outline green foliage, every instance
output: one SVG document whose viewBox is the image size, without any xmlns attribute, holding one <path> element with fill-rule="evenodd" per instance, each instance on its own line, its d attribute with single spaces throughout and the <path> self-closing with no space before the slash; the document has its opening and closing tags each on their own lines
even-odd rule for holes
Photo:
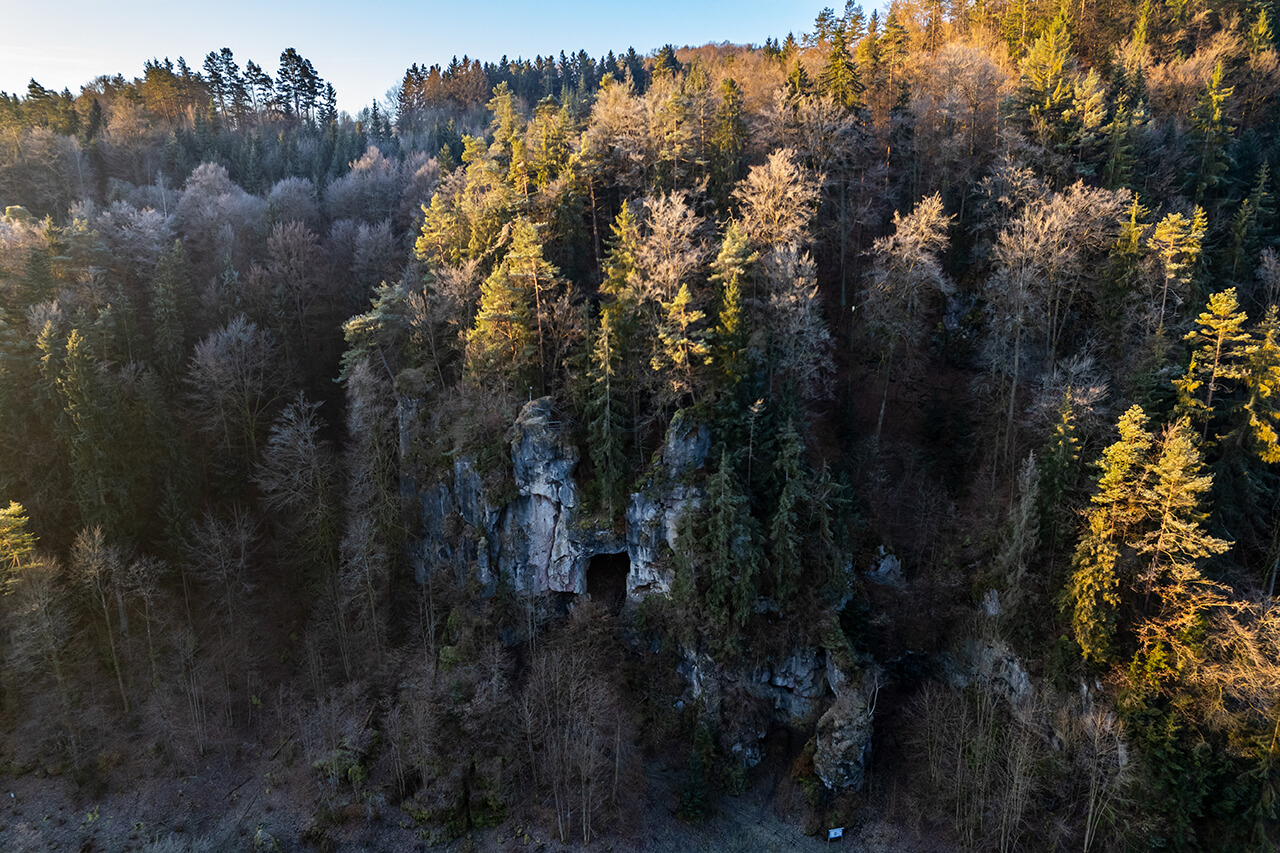
<svg viewBox="0 0 1280 853">
<path fill-rule="evenodd" d="M 737 649 L 740 633 L 746 623 L 757 595 L 757 576 L 761 559 L 758 540 L 747 497 L 739 492 L 727 451 L 722 453 L 719 469 L 707 482 L 707 511 L 699 542 L 701 554 L 707 565 L 707 578 L 704 600 L 705 607 L 714 624 L 724 632 L 720 640 L 727 648 Z"/>
<path fill-rule="evenodd" d="M 800 526 L 809 502 L 805 473 L 802 467 L 802 443 L 793 423 L 789 421 L 783 429 L 775 459 L 775 475 L 781 486 L 776 509 L 768 525 L 771 563 L 773 570 L 773 593 L 785 613 L 797 593 L 803 566 L 803 543 Z"/>
<path fill-rule="evenodd" d="M 1203 209 L 1197 205 L 1190 220 L 1181 213 L 1172 213 L 1159 220 L 1147 244 L 1160 258 L 1164 273 L 1158 323 L 1163 327 L 1169 297 L 1172 290 L 1175 300 L 1181 301 L 1191 297 L 1191 289 L 1195 268 L 1200 259 L 1207 226 L 1207 217 Z"/>
<path fill-rule="evenodd" d="M 1192 144 L 1196 159 L 1196 169 L 1188 176 L 1196 203 L 1202 204 L 1219 193 L 1232 164 L 1228 150 L 1231 128 L 1226 112 L 1226 104 L 1234 92 L 1234 88 L 1224 85 L 1224 66 L 1220 60 L 1215 66 L 1206 87 L 1191 114 Z"/>
<path fill-rule="evenodd" d="M 746 234 L 737 222 L 731 222 L 726 230 L 720 250 L 712 265 L 711 281 L 721 286 L 717 323 L 713 333 L 709 360 L 715 366 L 724 390 L 732 391 L 752 366 L 748 345 L 751 335 L 744 303 L 743 286 L 752 266 L 758 259 L 758 253 L 751 251 Z"/>
<path fill-rule="evenodd" d="M 34 552 L 36 541 L 35 537 L 27 528 L 29 520 L 22 505 L 11 501 L 7 507 L 0 510 L 0 572 L 6 584 Z"/>
<path fill-rule="evenodd" d="M 620 310 L 618 304 L 602 306 L 588 373 L 590 383 L 586 407 L 588 422 L 589 450 L 600 492 L 610 518 L 615 518 L 622 507 L 627 484 L 626 439 L 628 420 L 626 414 L 627 398 L 625 386 L 621 380 L 625 353 L 618 331 Z"/>
<path fill-rule="evenodd" d="M 508 252 L 481 287 L 480 303 L 473 326 L 467 336 L 467 368 L 476 377 L 495 377 L 505 382 L 544 381 L 546 376 L 545 345 L 543 338 L 543 320 L 550 306 L 550 293 L 555 289 L 558 270 L 543 258 L 543 249 L 536 227 L 526 220 L 520 219 L 515 223 Z"/>
<path fill-rule="evenodd" d="M 1207 437 L 1216 413 L 1214 402 L 1215 394 L 1229 390 L 1224 384 L 1243 378 L 1245 355 L 1252 337 L 1244 328 L 1248 316 L 1238 308 L 1235 288 L 1212 294 L 1206 309 L 1197 319 L 1197 327 L 1186 334 L 1184 339 L 1192 345 L 1191 361 L 1185 374 L 1173 383 L 1178 391 L 1177 414 L 1203 426 L 1202 435 Z"/>
<path fill-rule="evenodd" d="M 713 118 L 713 130 L 711 138 L 712 155 L 709 191 L 723 209 L 727 206 L 733 189 L 743 172 L 745 152 L 749 141 L 743 90 L 733 78 L 727 77 L 720 83 L 719 98 Z"/>
<path fill-rule="evenodd" d="M 1071 495 L 1075 489 L 1078 477 L 1079 445 L 1070 388 L 1063 396 L 1049 441 L 1040 458 L 1040 516 L 1044 523 L 1041 528 L 1042 544 L 1056 550 L 1064 546 L 1071 515 Z"/>
<path fill-rule="evenodd" d="M 668 376 L 664 383 L 667 399 L 681 403 L 687 396 L 696 404 L 702 385 L 702 369 L 710 352 L 710 347 L 706 342 L 707 335 L 703 323 L 707 315 L 695 306 L 688 283 L 681 284 L 674 298 L 669 302 L 661 302 L 664 317 L 657 330 L 659 346 L 649 364 L 653 371 Z"/>
<path fill-rule="evenodd" d="M 832 33 L 830 47 L 825 64 L 818 78 L 818 91 L 832 97 L 841 107 L 850 112 L 858 111 L 862 106 L 861 96 L 864 88 L 859 76 L 857 67 L 849 53 L 843 30 L 838 28 Z"/>
</svg>

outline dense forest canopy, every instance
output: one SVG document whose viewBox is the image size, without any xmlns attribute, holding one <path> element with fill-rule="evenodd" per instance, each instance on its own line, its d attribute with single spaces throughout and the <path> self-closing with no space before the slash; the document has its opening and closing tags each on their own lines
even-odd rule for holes
<svg viewBox="0 0 1280 853">
<path fill-rule="evenodd" d="M 694 825 L 767 776 L 796 793 L 786 819 L 805 828 L 868 824 L 900 795 L 918 835 L 967 849 L 1275 849 L 1280 786 L 1280 230 L 1274 196 L 1280 68 L 1270 0 L 1062 3 L 1039 0 L 901 0 L 870 14 L 853 2 L 819 13 L 810 32 L 739 45 L 410 64 L 387 98 L 349 117 L 313 64 L 290 47 L 273 72 L 222 47 L 197 66 L 151 58 L 140 75 L 0 96 L 0 562 L 3 573 L 1 769 L 15 779 L 68 777 L 78 807 L 214 760 L 278 779 L 279 812 L 243 811 L 232 825 L 182 812 L 210 846 L 355 843 L 362 832 L 446 840 L 496 826 L 561 842 L 635 838 L 655 825 L 635 790 L 662 790 L 654 767 L 679 770 L 662 811 Z M 671 514 L 648 580 L 611 593 L 528 574 L 494 533 L 533 499 L 523 466 L 536 432 L 568 467 L 574 536 L 634 544 L 647 506 Z M 0 833 L 34 850 L 70 840 L 17 806 Z M 474 516 L 428 511 L 475 479 Z M 824 660 L 812 698 L 788 667 Z M 123 839 L 95 817 L 77 830 L 112 848 Z M 185 849 L 155 827 L 138 849 Z M 831 757 L 858 730 L 854 759 Z M 798 748 L 764 749 L 784 729 Z"/>
</svg>

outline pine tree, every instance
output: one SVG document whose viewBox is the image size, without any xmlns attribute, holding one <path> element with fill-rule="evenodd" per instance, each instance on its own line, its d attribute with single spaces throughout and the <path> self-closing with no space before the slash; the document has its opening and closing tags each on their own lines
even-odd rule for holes
<svg viewBox="0 0 1280 853">
<path fill-rule="evenodd" d="M 1189 296 L 1194 269 L 1199 260 L 1207 227 L 1207 217 L 1203 209 L 1197 205 L 1190 220 L 1180 213 L 1168 214 L 1157 224 L 1148 244 L 1160 257 L 1163 268 L 1163 284 L 1158 319 L 1158 329 L 1163 329 L 1170 290 L 1179 301 Z"/>
<path fill-rule="evenodd" d="M 1201 440 L 1207 440 L 1210 425 L 1215 417 L 1214 399 L 1222 382 L 1238 380 L 1244 376 L 1246 355 L 1252 336 L 1243 328 L 1248 316 L 1238 308 L 1235 289 L 1231 288 L 1211 295 L 1206 309 L 1197 320 L 1198 326 L 1186 334 L 1184 339 L 1192 345 L 1191 361 L 1184 375 L 1173 383 L 1178 390 L 1178 414 L 1202 425 Z"/>
</svg>

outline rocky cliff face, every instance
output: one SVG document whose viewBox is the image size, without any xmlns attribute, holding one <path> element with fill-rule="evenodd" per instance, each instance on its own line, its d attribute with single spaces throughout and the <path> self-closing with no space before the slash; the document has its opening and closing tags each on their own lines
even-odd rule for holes
<svg viewBox="0 0 1280 853">
<path fill-rule="evenodd" d="M 630 560 L 625 589 L 630 600 L 650 594 L 669 594 L 674 580 L 671 556 L 681 516 L 703 499 L 696 472 L 703 466 L 711 445 L 707 428 L 676 419 L 670 426 L 662 451 L 642 489 L 629 497 L 623 531 L 582 522 L 578 487 L 574 475 L 580 454 L 559 423 L 549 397 L 529 402 L 518 415 L 510 450 L 516 495 L 497 504 L 486 492 L 472 459 L 456 458 L 449 474 L 432 484 L 405 483 L 406 493 L 413 498 L 420 533 L 410 550 L 419 582 L 438 571 L 475 572 L 479 582 L 492 590 L 500 578 L 521 594 L 586 593 L 589 561 L 595 555 L 625 553 Z M 735 706 L 721 737 L 748 768 L 760 760 L 760 743 L 773 725 L 810 726 L 834 688 L 838 700 L 819 718 L 817 764 L 822 781 L 832 788 L 856 788 L 861 785 L 871 734 L 869 706 L 861 689 L 851 686 L 823 649 L 804 648 L 777 662 L 725 669 L 705 655 L 686 650 L 680 669 L 689 686 L 686 698 L 699 703 L 707 714 L 719 718 L 722 704 Z M 410 451 L 411 433 L 402 427 L 402 455 Z"/>
<path fill-rule="evenodd" d="M 706 428 L 673 423 L 657 465 L 643 490 L 631 496 L 625 515 L 625 532 L 580 523 L 579 489 L 573 475 L 580 455 L 557 419 L 549 397 L 528 402 L 517 418 L 510 452 L 517 495 L 498 505 L 486 494 L 471 458 L 457 458 L 449 475 L 432 484 L 405 483 L 405 491 L 414 501 L 420 537 L 409 546 L 417 580 L 422 583 L 434 571 L 476 572 L 481 583 L 491 590 L 501 577 L 518 593 L 586 593 L 586 572 L 593 555 L 626 553 L 630 562 L 626 585 L 628 597 L 635 599 L 651 592 L 668 593 L 673 579 L 668 552 L 674 543 L 678 522 L 685 509 L 699 500 L 699 488 L 689 484 L 690 475 L 704 463 L 711 442 Z M 408 455 L 412 439 L 407 428 L 402 426 L 402 455 Z"/>
</svg>

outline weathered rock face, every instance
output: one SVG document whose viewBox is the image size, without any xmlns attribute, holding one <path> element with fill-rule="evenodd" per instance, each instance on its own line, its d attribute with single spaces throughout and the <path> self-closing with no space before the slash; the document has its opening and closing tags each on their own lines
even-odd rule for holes
<svg viewBox="0 0 1280 853">
<path fill-rule="evenodd" d="M 518 497 L 505 507 L 496 556 L 499 568 L 519 592 L 585 592 L 585 576 L 581 548 L 570 540 L 569 524 L 578 505 L 578 490 L 572 474 L 579 458 L 577 448 L 568 443 L 554 416 L 549 398 L 541 398 L 526 405 L 516 420 L 516 434 L 512 441 L 512 462 Z"/>
<path fill-rule="evenodd" d="M 455 459 L 450 482 L 406 485 L 406 490 L 417 502 L 420 536 L 411 549 L 416 578 L 423 583 L 431 572 L 448 568 L 462 575 L 473 565 L 480 581 L 491 590 L 500 576 L 518 592 L 533 594 L 550 592 L 585 593 L 588 562 L 593 555 L 628 553 L 627 597 L 637 598 L 651 592 L 668 593 L 673 579 L 666 553 L 674 544 L 677 524 L 686 507 L 699 499 L 699 490 L 685 481 L 704 461 L 710 444 L 707 428 L 672 424 L 660 463 L 643 491 L 632 496 L 626 511 L 626 534 L 576 524 L 580 493 L 573 475 L 580 455 L 558 423 L 549 397 L 528 402 L 517 418 L 511 452 L 516 497 L 498 506 L 491 503 L 470 458 Z M 409 452 L 408 424 L 413 412 L 402 413 L 402 456 Z"/>
<path fill-rule="evenodd" d="M 961 689 L 976 681 L 986 684 L 1008 701 L 1015 713 L 1021 712 L 1034 692 L 1029 674 L 1018 656 L 1004 641 L 996 639 L 967 639 L 958 644 L 953 652 L 943 652 L 939 657 L 940 672 L 951 687 Z"/>
<path fill-rule="evenodd" d="M 660 466 L 642 491 L 632 495 L 626 511 L 627 529 L 626 540 L 631 566 L 628 582 L 628 597 L 637 598 L 651 592 L 669 594 L 673 580 L 671 562 L 664 557 L 675 545 L 678 524 L 687 507 L 696 507 L 701 499 L 701 490 L 687 482 L 693 472 L 703 465 L 710 447 L 710 433 L 705 427 L 685 425 L 677 421 L 671 425 L 663 448 Z"/>
<path fill-rule="evenodd" d="M 778 724 L 802 729 L 809 725 L 828 695 L 826 649 L 803 648 L 782 660 L 755 667 L 746 666 L 724 667 L 705 654 L 686 650 L 677 669 L 688 685 L 686 699 L 697 703 L 705 716 L 715 721 L 722 747 L 741 759 L 745 768 L 754 767 L 762 758 L 761 743 L 772 728 Z"/>
<path fill-rule="evenodd" d="M 814 766 L 816 774 L 830 790 L 859 790 L 863 785 L 872 736 L 872 715 L 865 697 L 861 691 L 845 690 L 820 719 L 817 727 Z"/>
</svg>

